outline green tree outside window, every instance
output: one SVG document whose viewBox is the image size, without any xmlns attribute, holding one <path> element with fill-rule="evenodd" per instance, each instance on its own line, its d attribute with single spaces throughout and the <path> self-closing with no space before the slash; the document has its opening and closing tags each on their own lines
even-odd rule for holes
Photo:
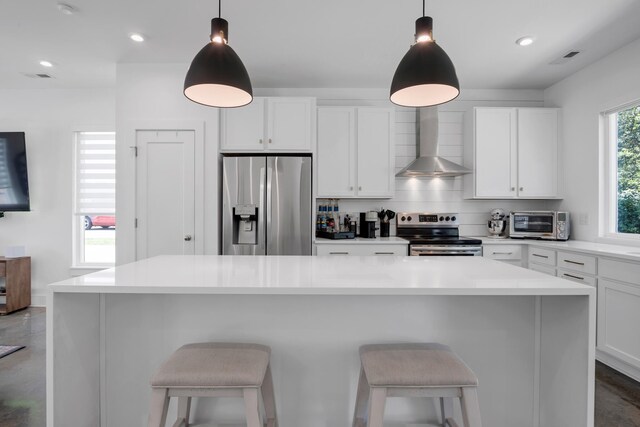
<svg viewBox="0 0 640 427">
<path fill-rule="evenodd" d="M 617 232 L 622 233 L 640 234 L 640 105 L 620 112 L 617 116 L 618 146 L 618 207 Z"/>
</svg>

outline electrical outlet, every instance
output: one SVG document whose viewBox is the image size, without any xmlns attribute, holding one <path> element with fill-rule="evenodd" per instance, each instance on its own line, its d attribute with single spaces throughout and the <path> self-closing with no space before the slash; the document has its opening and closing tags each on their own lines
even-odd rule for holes
<svg viewBox="0 0 640 427">
<path fill-rule="evenodd" d="M 589 224 L 589 217 L 588 213 L 578 213 L 577 217 L 577 221 L 578 225 L 583 226 L 588 226 Z"/>
</svg>

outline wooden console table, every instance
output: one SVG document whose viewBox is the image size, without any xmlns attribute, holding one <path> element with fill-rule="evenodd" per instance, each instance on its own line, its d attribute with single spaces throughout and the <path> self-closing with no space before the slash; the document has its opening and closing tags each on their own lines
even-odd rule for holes
<svg viewBox="0 0 640 427">
<path fill-rule="evenodd" d="M 0 292 L 0 296 L 5 296 L 5 303 L 0 303 L 0 315 L 4 315 L 28 307 L 31 303 L 31 257 L 10 258 L 0 257 L 0 278 L 5 278 L 4 285 L 4 290 Z"/>
</svg>

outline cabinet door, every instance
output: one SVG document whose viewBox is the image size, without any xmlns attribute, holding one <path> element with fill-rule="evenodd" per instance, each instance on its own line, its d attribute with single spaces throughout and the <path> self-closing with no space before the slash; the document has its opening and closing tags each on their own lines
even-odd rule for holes
<svg viewBox="0 0 640 427">
<path fill-rule="evenodd" d="M 481 198 L 513 198 L 517 196 L 516 187 L 517 183 L 516 114 L 515 109 L 501 108 L 475 108 L 475 196 Z"/>
<path fill-rule="evenodd" d="M 640 286 L 619 283 L 604 279 L 598 279 L 597 325 L 597 345 L 598 349 L 640 369 L 640 338 L 638 332 L 638 326 L 640 322 Z"/>
<path fill-rule="evenodd" d="M 266 145 L 268 150 L 304 152 L 311 151 L 313 99 L 307 98 L 294 98 L 278 97 L 276 98 L 268 98 L 267 103 L 267 138 Z"/>
<path fill-rule="evenodd" d="M 533 198 L 553 198 L 558 196 L 558 110 L 546 108 L 530 108 L 526 109 L 518 109 L 518 197 Z"/>
<path fill-rule="evenodd" d="M 356 154 L 355 133 L 355 108 L 349 108 L 326 107 L 327 108 L 318 108 L 317 173 L 318 189 L 317 187 L 318 197 L 353 197 L 355 193 L 355 158 Z"/>
<path fill-rule="evenodd" d="M 243 107 L 222 110 L 221 115 L 221 150 L 229 152 L 240 151 L 259 151 L 263 150 L 266 143 L 265 138 L 264 118 L 265 112 L 265 102 L 264 98 L 254 98 L 251 104 Z"/>
<path fill-rule="evenodd" d="M 394 136 L 395 110 L 387 108 L 357 108 L 357 197 L 393 197 L 395 180 Z"/>
</svg>

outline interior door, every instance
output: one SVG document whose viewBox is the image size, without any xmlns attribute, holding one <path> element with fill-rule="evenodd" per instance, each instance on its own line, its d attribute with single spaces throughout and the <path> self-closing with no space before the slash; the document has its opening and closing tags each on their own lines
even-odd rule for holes
<svg viewBox="0 0 640 427">
<path fill-rule="evenodd" d="M 136 259 L 140 260 L 158 255 L 178 255 L 195 253 L 195 213 L 195 131 L 166 131 L 138 131 L 136 135 L 137 156 L 136 173 Z"/>
</svg>

